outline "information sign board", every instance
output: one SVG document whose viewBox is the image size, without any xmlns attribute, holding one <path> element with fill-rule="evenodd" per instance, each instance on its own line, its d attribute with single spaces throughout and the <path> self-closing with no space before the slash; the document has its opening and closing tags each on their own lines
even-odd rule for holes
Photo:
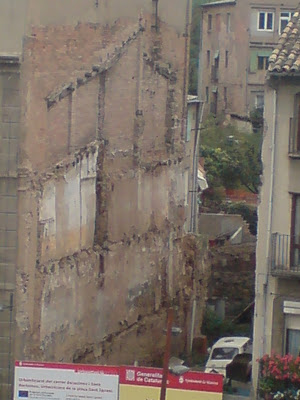
<svg viewBox="0 0 300 400">
<path fill-rule="evenodd" d="M 190 371 L 182 375 L 178 376 L 168 373 L 166 400 L 221 400 L 223 389 L 223 376 L 219 374 L 210 374 L 206 373 Z M 119 400 L 160 400 L 160 391 L 162 379 L 162 370 L 154 368 L 124 367 L 120 367 L 120 377 Z"/>
<path fill-rule="evenodd" d="M 17 361 L 15 365 L 15 373 L 14 400 L 24 400 L 28 399 L 41 400 L 118 400 L 119 371 L 119 367 L 112 367 L 89 365 L 73 364 L 30 362 Z"/>
</svg>

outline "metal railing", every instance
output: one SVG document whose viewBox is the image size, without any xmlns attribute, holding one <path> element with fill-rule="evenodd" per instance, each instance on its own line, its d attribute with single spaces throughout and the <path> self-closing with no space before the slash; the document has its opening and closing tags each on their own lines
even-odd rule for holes
<svg viewBox="0 0 300 400">
<path fill-rule="evenodd" d="M 295 155 L 300 157 L 300 130 L 299 119 L 297 118 L 290 118 L 289 129 L 289 154 L 291 155 Z"/>
<path fill-rule="evenodd" d="M 271 273 L 275 275 L 283 275 L 300 276 L 300 236 L 293 236 L 285 234 L 273 233 L 271 240 Z"/>
</svg>

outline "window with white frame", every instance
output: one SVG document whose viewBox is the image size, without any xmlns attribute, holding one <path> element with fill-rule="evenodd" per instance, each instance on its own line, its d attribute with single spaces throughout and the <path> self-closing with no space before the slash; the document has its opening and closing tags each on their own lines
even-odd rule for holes
<svg viewBox="0 0 300 400">
<path fill-rule="evenodd" d="M 261 31 L 273 31 L 274 27 L 274 14 L 273 12 L 265 11 L 259 11 L 258 14 L 258 30 Z"/>
<path fill-rule="evenodd" d="M 287 25 L 290 20 L 292 16 L 292 12 L 287 11 L 283 11 L 280 13 L 279 28 L 279 33 L 281 34 Z"/>
</svg>

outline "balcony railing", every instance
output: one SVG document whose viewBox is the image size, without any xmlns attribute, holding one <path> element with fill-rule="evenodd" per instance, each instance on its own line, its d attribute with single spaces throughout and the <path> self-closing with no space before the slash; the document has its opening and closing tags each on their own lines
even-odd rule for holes
<svg viewBox="0 0 300 400">
<path fill-rule="evenodd" d="M 290 118 L 289 135 L 289 153 L 290 157 L 296 157 L 296 158 L 300 157 L 300 128 L 299 119 L 297 118 Z"/>
<path fill-rule="evenodd" d="M 300 279 L 300 236 L 293 236 L 284 234 L 274 233 L 272 236 L 271 247 L 271 273 L 276 276 L 297 277 Z"/>
</svg>

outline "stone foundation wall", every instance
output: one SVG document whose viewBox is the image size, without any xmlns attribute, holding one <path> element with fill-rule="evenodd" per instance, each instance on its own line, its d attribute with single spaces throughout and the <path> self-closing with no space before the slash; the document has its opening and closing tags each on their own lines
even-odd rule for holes
<svg viewBox="0 0 300 400">
<path fill-rule="evenodd" d="M 256 242 L 252 243 L 246 243 L 239 245 L 227 245 L 213 248 L 210 250 L 212 267 L 209 282 L 208 298 L 211 300 L 225 299 L 225 310 L 226 316 L 236 316 L 245 307 L 254 300 L 255 290 L 255 258 Z"/>
</svg>

